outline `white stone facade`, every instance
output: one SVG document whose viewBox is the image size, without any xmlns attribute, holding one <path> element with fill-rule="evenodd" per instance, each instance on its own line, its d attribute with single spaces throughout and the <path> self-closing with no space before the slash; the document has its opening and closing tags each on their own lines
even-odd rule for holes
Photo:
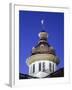
<svg viewBox="0 0 72 90">
<path fill-rule="evenodd" d="M 56 70 L 56 63 L 53 62 L 49 60 L 38 60 L 40 61 L 36 61 L 29 65 L 29 75 L 36 77 L 40 77 L 39 78 L 45 77 L 51 73 L 55 72 Z"/>
</svg>

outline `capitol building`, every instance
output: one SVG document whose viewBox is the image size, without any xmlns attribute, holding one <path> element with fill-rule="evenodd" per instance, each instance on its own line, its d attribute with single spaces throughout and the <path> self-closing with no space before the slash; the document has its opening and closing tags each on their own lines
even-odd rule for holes
<svg viewBox="0 0 72 90">
<path fill-rule="evenodd" d="M 57 66 L 59 63 L 59 59 L 57 55 L 56 54 L 54 47 L 49 44 L 48 41 L 48 33 L 46 31 L 42 30 L 42 31 L 38 33 L 39 40 L 37 44 L 37 45 L 32 48 L 31 54 L 28 58 L 27 56 L 26 62 L 29 68 L 29 73 L 28 74 L 33 77 L 43 78 L 51 74 L 51 73 L 55 73 L 53 72 L 57 71 Z"/>
</svg>

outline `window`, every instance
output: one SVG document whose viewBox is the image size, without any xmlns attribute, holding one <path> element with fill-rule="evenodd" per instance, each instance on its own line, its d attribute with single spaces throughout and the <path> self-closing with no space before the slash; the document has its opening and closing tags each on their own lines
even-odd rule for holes
<svg viewBox="0 0 72 90">
<path fill-rule="evenodd" d="M 39 63 L 39 71 L 41 71 L 41 63 Z"/>
<path fill-rule="evenodd" d="M 35 71 L 35 64 L 33 64 L 33 74 Z"/>
<path fill-rule="evenodd" d="M 43 73 L 45 70 L 45 63 L 43 61 Z"/>
<path fill-rule="evenodd" d="M 54 63 L 53 65 L 53 73 L 54 71 Z"/>
<path fill-rule="evenodd" d="M 40 47 L 43 48 L 44 46 L 44 44 L 41 44 Z"/>
<path fill-rule="evenodd" d="M 49 63 L 49 69 L 51 73 L 51 63 Z"/>
</svg>

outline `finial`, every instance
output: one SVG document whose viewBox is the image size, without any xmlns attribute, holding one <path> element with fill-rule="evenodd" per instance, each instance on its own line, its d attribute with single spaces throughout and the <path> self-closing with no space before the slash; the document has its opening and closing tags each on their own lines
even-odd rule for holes
<svg viewBox="0 0 72 90">
<path fill-rule="evenodd" d="M 42 18 L 41 22 L 42 30 L 45 30 L 44 24 L 44 20 Z"/>
<path fill-rule="evenodd" d="M 48 37 L 48 33 L 46 32 L 40 32 L 38 35 L 40 39 L 47 39 Z"/>
<path fill-rule="evenodd" d="M 41 22 L 42 26 L 44 24 L 44 20 L 42 18 Z"/>
</svg>

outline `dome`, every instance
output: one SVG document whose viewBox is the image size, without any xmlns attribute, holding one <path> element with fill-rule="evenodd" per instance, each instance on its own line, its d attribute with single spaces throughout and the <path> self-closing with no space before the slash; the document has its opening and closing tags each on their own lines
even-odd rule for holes
<svg viewBox="0 0 72 90">
<path fill-rule="evenodd" d="M 36 46 L 33 47 L 32 50 L 31 56 L 27 58 L 27 63 L 28 65 L 33 63 L 34 62 L 42 60 L 49 61 L 51 61 L 57 64 L 59 64 L 59 59 L 56 55 L 55 50 L 47 41 L 48 37 L 48 33 L 44 31 L 42 31 L 37 35 L 39 36 L 39 40 Z"/>
<path fill-rule="evenodd" d="M 48 41 L 47 43 L 48 33 L 44 31 L 41 31 L 38 35 L 40 39 L 38 43 L 34 48 L 33 50 L 32 48 L 32 55 L 39 54 L 45 54 L 43 53 L 47 54 L 51 54 L 55 55 L 55 51 L 53 47 L 49 45 Z"/>
</svg>

